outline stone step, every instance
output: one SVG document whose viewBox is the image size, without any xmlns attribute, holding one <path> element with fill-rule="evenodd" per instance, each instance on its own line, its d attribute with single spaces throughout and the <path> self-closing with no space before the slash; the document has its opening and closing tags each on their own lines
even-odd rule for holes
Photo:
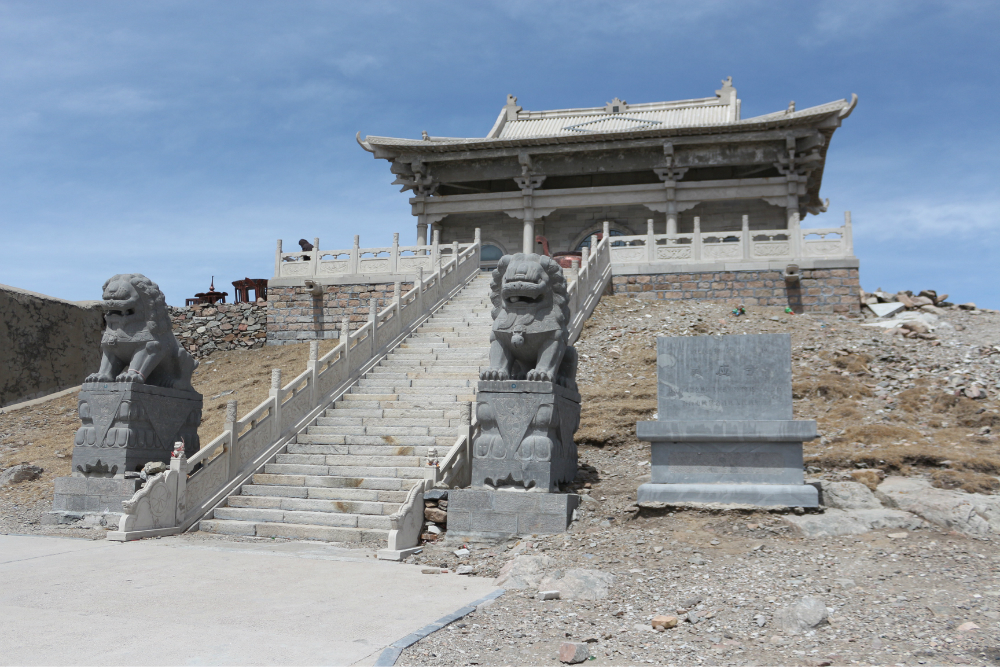
<svg viewBox="0 0 1000 667">
<path fill-rule="evenodd" d="M 293 443 L 288 445 L 288 454 L 352 455 L 359 456 L 413 456 L 426 457 L 429 446 L 395 445 L 349 445 L 303 444 Z"/>
<path fill-rule="evenodd" d="M 418 467 L 426 464 L 426 458 L 417 456 L 353 456 L 348 454 L 332 455 L 288 454 L 278 454 L 275 461 L 277 465 L 290 464 L 324 466 L 373 467 L 379 468 L 402 467 Z"/>
<path fill-rule="evenodd" d="M 236 495 L 229 498 L 227 502 L 229 509 L 260 509 L 304 512 L 321 512 L 339 514 L 373 515 L 377 516 L 390 515 L 399 509 L 399 503 L 384 503 L 365 501 L 316 499 L 287 497 L 273 497 L 253 495 Z"/>
<path fill-rule="evenodd" d="M 422 446 L 429 446 L 440 447 L 444 445 L 449 445 L 458 437 L 459 429 L 457 428 L 444 435 L 414 436 L 390 436 L 348 435 L 299 433 L 296 437 L 297 444 L 306 444 L 347 446 L 391 446 L 395 447 Z"/>
<path fill-rule="evenodd" d="M 401 491 L 407 494 L 413 485 L 412 480 L 391 477 L 334 477 L 326 475 L 300 475 L 261 473 L 255 473 L 252 477 L 253 484 L 315 488 L 340 489 L 357 489 L 387 491 Z"/>
<path fill-rule="evenodd" d="M 278 523 L 235 520 L 208 519 L 200 521 L 200 530 L 211 533 L 241 536 L 249 536 L 315 540 L 329 542 L 359 543 L 366 542 L 384 543 L 388 537 L 388 529 L 366 529 L 294 524 L 290 523 Z"/>
<path fill-rule="evenodd" d="M 429 478 L 431 472 L 429 466 L 397 467 L 352 466 L 289 464 L 269 463 L 264 466 L 265 473 L 274 474 L 343 477 L 388 477 L 412 480 Z"/>
<path fill-rule="evenodd" d="M 348 406 L 352 408 L 377 408 L 397 410 L 415 410 L 423 408 L 439 409 L 443 406 L 456 406 L 455 410 L 462 403 L 468 403 L 473 400 L 473 396 L 464 396 L 461 401 L 457 401 L 453 403 L 446 403 L 422 401 L 363 401 L 359 400 L 344 402 L 338 402 L 337 406 L 341 405 Z"/>
<path fill-rule="evenodd" d="M 440 443 L 442 438 L 446 440 L 451 437 L 457 437 L 457 428 L 452 433 L 438 436 L 431 435 L 421 436 L 397 436 L 385 435 L 381 436 L 367 435 L 342 435 L 334 433 L 299 433 L 296 437 L 296 444 L 341 445 L 360 445 L 379 446 L 383 445 L 402 446 L 436 446 Z"/>
<path fill-rule="evenodd" d="M 457 420 L 453 425 L 453 420 L 440 418 L 426 417 L 397 418 L 369 417 L 352 417 L 322 416 L 315 421 L 315 425 L 321 427 L 347 427 L 354 428 L 371 426 L 372 427 L 387 426 L 406 427 L 449 428 L 458 425 Z M 341 431 L 340 434 L 357 434 L 357 431 Z M 382 435 L 383 433 L 364 432 L 360 434 L 371 434 Z"/>
<path fill-rule="evenodd" d="M 329 417 L 338 417 L 342 416 L 349 417 L 374 418 L 412 418 L 425 417 L 435 419 L 453 419 L 461 415 L 460 410 L 452 409 L 449 405 L 449 409 L 384 410 L 380 409 L 353 409 L 349 407 L 340 407 L 328 409 L 321 419 Z"/>
<path fill-rule="evenodd" d="M 405 379 L 392 377 L 386 378 L 381 375 L 377 376 L 362 378 L 359 382 L 359 387 L 388 387 L 393 389 L 416 388 L 448 388 L 452 387 L 463 388 L 468 388 L 473 386 L 472 380 L 463 381 L 452 379 L 423 378 Z M 397 393 L 393 391 L 388 393 Z"/>
<path fill-rule="evenodd" d="M 405 501 L 408 491 L 392 491 L 372 489 L 338 488 L 315 487 L 284 485 L 265 485 L 250 484 L 242 486 L 241 496 L 258 496 L 275 498 L 280 497 L 328 500 L 362 501 L 400 504 Z"/>
</svg>

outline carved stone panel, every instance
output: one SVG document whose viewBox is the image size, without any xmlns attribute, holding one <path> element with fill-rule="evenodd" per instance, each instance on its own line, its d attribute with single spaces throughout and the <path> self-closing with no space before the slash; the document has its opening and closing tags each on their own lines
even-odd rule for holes
<svg viewBox="0 0 1000 667">
<path fill-rule="evenodd" d="M 559 484 L 569 482 L 575 478 L 577 467 L 577 453 L 573 436 L 579 424 L 580 398 L 578 392 L 549 382 L 521 381 L 481 381 L 477 397 L 477 417 L 482 427 L 473 444 L 472 483 L 474 487 L 515 487 L 538 491 L 557 491 Z"/>
<path fill-rule="evenodd" d="M 175 442 L 184 440 L 186 455 L 193 456 L 200 447 L 198 428 L 201 420 L 202 396 L 196 392 L 132 383 L 108 383 L 93 382 L 84 384 L 78 398 L 78 408 L 82 423 L 75 436 L 73 455 L 73 475 L 122 478 L 125 472 L 134 472 L 150 461 L 168 462 Z"/>
</svg>

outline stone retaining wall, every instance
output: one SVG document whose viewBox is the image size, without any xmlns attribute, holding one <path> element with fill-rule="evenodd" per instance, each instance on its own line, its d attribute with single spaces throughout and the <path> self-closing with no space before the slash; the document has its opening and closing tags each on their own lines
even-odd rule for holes
<svg viewBox="0 0 1000 667">
<path fill-rule="evenodd" d="M 796 284 L 785 282 L 782 271 L 777 270 L 644 274 L 613 277 L 614 294 L 624 294 L 646 299 L 716 301 L 735 304 L 790 307 L 797 312 L 860 313 L 859 291 L 860 287 L 858 268 L 802 269 L 800 281 Z"/>
<path fill-rule="evenodd" d="M 0 406 L 35 398 L 80 384 L 87 374 L 97 371 L 100 361 L 100 343 L 104 322 L 98 301 L 72 302 L 0 284 Z"/>
<path fill-rule="evenodd" d="M 349 316 L 351 331 L 357 330 L 368 321 L 371 299 L 378 298 L 378 310 L 385 308 L 394 298 L 394 283 L 369 283 L 371 284 L 325 285 L 322 296 L 313 296 L 306 287 L 269 287 L 268 292 L 266 337 L 268 345 L 283 345 L 312 340 L 338 339 L 343 315 Z M 403 295 L 412 288 L 414 283 L 401 283 L 401 291 Z"/>
<path fill-rule="evenodd" d="M 231 304 L 200 305 L 181 307 L 169 307 L 173 332 L 182 345 L 195 357 L 203 357 L 217 350 L 242 349 L 251 349 L 261 347 L 265 344 L 266 334 L 267 306 L 262 303 L 241 303 Z"/>
</svg>

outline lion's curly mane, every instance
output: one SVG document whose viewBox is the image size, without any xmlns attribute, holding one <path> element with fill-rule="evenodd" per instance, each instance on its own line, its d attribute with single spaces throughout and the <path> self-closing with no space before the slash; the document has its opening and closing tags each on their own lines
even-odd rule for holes
<svg viewBox="0 0 1000 667">
<path fill-rule="evenodd" d="M 540 265 L 549 278 L 549 284 L 553 293 L 553 302 L 557 324 L 564 325 L 570 321 L 569 303 L 567 285 L 561 266 L 548 256 L 534 254 L 518 253 L 513 255 L 506 255 L 501 258 L 496 268 L 492 273 L 491 292 L 490 298 L 493 305 L 492 317 L 495 321 L 500 313 L 506 309 L 501 294 L 504 276 L 511 263 L 532 262 Z"/>
</svg>

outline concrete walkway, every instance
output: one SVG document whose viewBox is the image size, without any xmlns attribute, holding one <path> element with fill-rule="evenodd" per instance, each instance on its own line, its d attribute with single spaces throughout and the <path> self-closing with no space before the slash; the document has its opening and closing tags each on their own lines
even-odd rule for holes
<svg viewBox="0 0 1000 667">
<path fill-rule="evenodd" d="M 243 543 L 182 536 L 126 543 L 48 537 L 0 535 L 0 664 L 79 664 L 83 665 L 374 664 L 382 650 L 399 639 L 496 590 L 491 581 L 452 574 L 423 575 L 418 567 L 375 560 L 373 552 L 342 549 L 319 543 Z"/>
</svg>

